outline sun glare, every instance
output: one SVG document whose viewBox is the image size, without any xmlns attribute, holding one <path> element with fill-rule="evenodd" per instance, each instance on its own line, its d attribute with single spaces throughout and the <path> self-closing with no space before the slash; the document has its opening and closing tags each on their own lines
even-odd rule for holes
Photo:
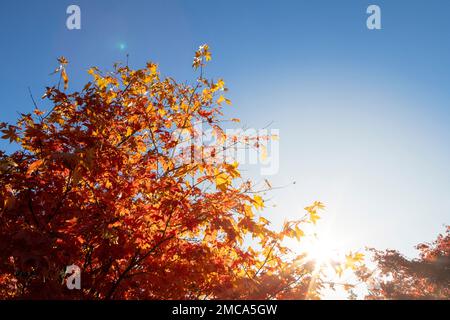
<svg viewBox="0 0 450 320">
<path fill-rule="evenodd" d="M 327 233 L 317 234 L 307 235 L 299 241 L 293 240 L 286 243 L 288 247 L 292 249 L 295 254 L 304 256 L 305 261 L 315 262 L 316 268 L 329 267 L 331 269 L 334 264 L 345 259 L 345 250 L 341 242 L 336 239 L 327 237 Z"/>
<path fill-rule="evenodd" d="M 286 244 L 292 250 L 294 254 L 303 256 L 302 262 L 310 262 L 314 263 L 314 269 L 312 273 L 312 279 L 309 285 L 308 292 L 313 292 L 317 278 L 322 277 L 328 281 L 333 281 L 337 280 L 339 276 L 336 272 L 336 267 L 340 265 L 345 259 L 345 250 L 341 242 L 334 238 L 327 236 L 328 232 L 323 232 L 319 233 L 307 234 L 298 241 L 294 239 L 290 239 Z"/>
<path fill-rule="evenodd" d="M 306 254 L 306 258 L 315 262 L 318 264 L 322 264 L 330 261 L 337 258 L 338 254 L 338 249 L 334 248 L 332 243 L 325 238 L 323 239 L 317 238 L 313 238 L 304 241 L 303 243 L 299 243 L 300 249 Z"/>
</svg>

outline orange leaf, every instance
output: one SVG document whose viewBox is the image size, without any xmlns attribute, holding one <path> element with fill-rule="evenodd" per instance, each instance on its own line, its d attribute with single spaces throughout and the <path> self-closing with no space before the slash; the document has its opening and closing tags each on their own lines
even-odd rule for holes
<svg viewBox="0 0 450 320">
<path fill-rule="evenodd" d="M 45 161 L 41 159 L 32 163 L 28 168 L 27 173 L 26 172 L 27 177 L 31 176 L 31 174 L 39 168 L 44 162 Z"/>
<path fill-rule="evenodd" d="M 61 72 L 61 75 L 64 82 L 64 89 L 67 89 L 68 87 L 68 82 L 69 80 L 65 69 L 63 68 Z"/>
</svg>

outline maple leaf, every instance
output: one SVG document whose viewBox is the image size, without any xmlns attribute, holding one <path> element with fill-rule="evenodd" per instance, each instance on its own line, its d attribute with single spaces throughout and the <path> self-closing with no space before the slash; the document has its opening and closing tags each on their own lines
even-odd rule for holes
<svg viewBox="0 0 450 320">
<path fill-rule="evenodd" d="M 63 66 L 68 64 L 68 60 L 63 56 L 59 57 L 57 60 L 62 66 L 63 64 Z"/>
<path fill-rule="evenodd" d="M 215 180 L 216 184 L 217 187 L 220 191 L 225 192 L 230 184 L 231 184 L 231 180 L 229 175 L 223 172 L 216 174 Z"/>
<path fill-rule="evenodd" d="M 296 239 L 299 241 L 301 238 L 302 237 L 306 236 L 305 235 L 305 234 L 300 228 L 299 229 L 297 225 L 294 230 L 294 234 Z"/>
<path fill-rule="evenodd" d="M 253 197 L 254 201 L 254 205 L 256 209 L 260 209 L 264 208 L 264 202 L 260 195 L 256 195 Z"/>
<path fill-rule="evenodd" d="M 311 223 L 316 224 L 317 222 L 320 218 L 320 216 L 316 213 L 318 212 L 312 211 L 314 212 L 310 212 L 309 217 Z"/>
<path fill-rule="evenodd" d="M 223 95 L 219 95 L 221 96 L 217 99 L 216 103 L 219 104 L 221 104 L 224 100 L 225 102 L 225 97 Z"/>
<path fill-rule="evenodd" d="M 33 163 L 29 165 L 27 172 L 27 176 L 31 176 L 31 174 L 37 170 L 44 162 L 44 160 L 40 159 L 33 162 Z"/>
<path fill-rule="evenodd" d="M 13 126 L 10 125 L 9 127 L 8 125 L 8 129 L 4 129 L 0 131 L 4 134 L 1 138 L 4 139 L 9 139 L 10 143 L 19 140 L 19 138 L 17 134 L 17 127 Z"/>
<path fill-rule="evenodd" d="M 64 67 L 61 72 L 61 76 L 64 82 L 64 89 L 68 89 L 68 84 L 69 80 L 65 69 Z"/>
<path fill-rule="evenodd" d="M 350 253 L 345 256 L 345 267 L 351 269 L 356 269 L 357 262 L 358 263 L 360 263 L 364 258 L 364 254 L 360 253 L 356 253 L 354 254 L 350 252 Z"/>
</svg>

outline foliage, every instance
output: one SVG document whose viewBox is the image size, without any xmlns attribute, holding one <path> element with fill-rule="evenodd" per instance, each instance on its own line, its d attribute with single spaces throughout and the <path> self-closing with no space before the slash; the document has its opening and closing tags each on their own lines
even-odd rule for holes
<svg viewBox="0 0 450 320">
<path fill-rule="evenodd" d="M 195 124 L 200 122 L 222 135 L 222 108 L 231 102 L 224 96 L 226 90 L 224 80 L 208 80 L 203 77 L 205 63 L 212 58 L 207 45 L 196 51 L 193 67 L 202 70 L 194 85 L 180 83 L 169 77 L 161 77 L 156 64 L 148 63 L 145 69 L 135 70 L 117 63 L 112 72 L 103 72 L 94 67 L 88 70 L 93 79 L 79 92 L 68 93 L 67 59 L 59 58 L 60 67 L 56 70 L 64 84 L 64 90 L 57 86 L 47 88 L 43 98 L 51 103 L 52 109 L 46 113 L 36 107 L 34 114 L 22 114 L 15 125 L 1 123 L 2 138 L 18 144 L 20 149 L 10 155 L 0 151 L 0 298 L 67 299 L 216 299 L 317 298 L 321 283 L 319 278 L 310 285 L 313 274 L 313 264 L 293 255 L 281 244 L 284 236 L 302 238 L 301 224 L 316 222 L 322 204 L 318 202 L 307 208 L 308 214 L 297 221 L 288 221 L 280 232 L 273 231 L 259 211 L 264 207 L 264 201 L 251 182 L 241 177 L 237 163 L 210 162 L 194 158 L 189 163 L 181 162 L 176 150 L 182 141 L 179 129 L 196 136 Z M 81 268 L 82 290 L 68 290 L 65 285 L 64 267 L 73 264 Z"/>
<path fill-rule="evenodd" d="M 445 235 L 441 234 L 437 238 L 433 243 L 429 244 L 426 243 L 420 244 L 416 247 L 420 252 L 419 258 L 410 260 L 403 256 L 398 251 L 392 250 L 383 251 L 373 250 L 374 258 L 378 267 L 377 272 L 372 273 L 362 268 L 357 272 L 359 278 L 369 285 L 369 292 L 368 299 L 450 299 L 450 227 L 447 227 Z"/>
</svg>

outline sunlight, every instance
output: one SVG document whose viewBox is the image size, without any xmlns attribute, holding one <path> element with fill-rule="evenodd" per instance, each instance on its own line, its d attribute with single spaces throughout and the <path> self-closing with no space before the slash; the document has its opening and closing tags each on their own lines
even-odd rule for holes
<svg viewBox="0 0 450 320">
<path fill-rule="evenodd" d="M 331 262 L 339 257 L 339 248 L 335 247 L 335 243 L 325 237 L 319 237 L 316 235 L 308 239 L 304 239 L 304 241 L 300 241 L 297 246 L 298 246 L 301 252 L 306 254 L 306 259 L 313 261 L 319 266 L 323 264 Z"/>
<path fill-rule="evenodd" d="M 331 237 L 329 233 L 322 229 L 320 231 L 316 229 L 317 233 L 310 233 L 305 236 L 299 241 L 292 239 L 286 239 L 285 244 L 297 255 L 304 255 L 304 261 L 309 261 L 314 262 L 315 266 L 316 272 L 322 271 L 330 275 L 335 273 L 335 267 L 340 263 L 345 262 L 345 255 L 347 251 L 346 247 L 343 242 L 343 239 L 336 239 L 335 237 Z"/>
<path fill-rule="evenodd" d="M 307 235 L 299 241 L 290 241 L 286 243 L 293 251 L 296 254 L 304 255 L 303 262 L 314 262 L 314 267 L 311 280 L 308 287 L 308 292 L 307 299 L 309 299 L 310 292 L 314 292 L 317 278 L 323 277 L 327 281 L 336 282 L 339 276 L 335 269 L 344 261 L 345 254 L 345 250 L 341 242 L 334 238 L 329 237 L 328 232 L 321 232 L 319 236 L 317 233 Z"/>
</svg>

